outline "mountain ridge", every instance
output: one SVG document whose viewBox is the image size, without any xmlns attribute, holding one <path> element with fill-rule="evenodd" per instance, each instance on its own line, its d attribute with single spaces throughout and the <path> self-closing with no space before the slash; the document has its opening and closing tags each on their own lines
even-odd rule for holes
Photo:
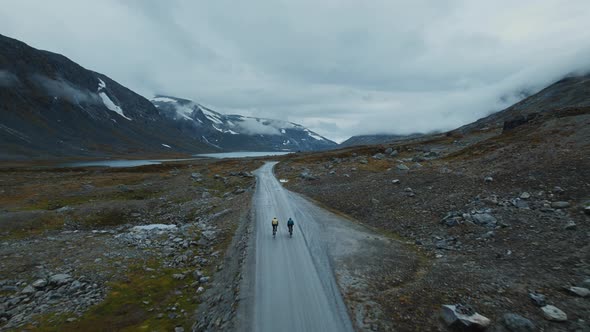
<svg viewBox="0 0 590 332">
<path fill-rule="evenodd" d="M 251 151 L 259 150 L 265 148 L 274 151 L 302 151 L 323 150 L 337 147 L 336 143 L 322 136 L 299 124 L 281 120 L 244 116 L 236 114 L 222 114 L 189 99 L 181 98 L 165 95 L 157 95 L 150 101 L 168 118 L 179 121 L 183 132 L 194 137 L 199 136 L 212 145 L 225 150 L 229 149 Z"/>
<path fill-rule="evenodd" d="M 336 144 L 300 126 L 304 130 L 320 137 L 322 142 L 306 142 L 295 134 L 287 144 L 279 131 L 275 137 L 248 136 L 241 133 L 235 136 L 228 131 L 217 134 L 213 127 L 195 126 L 194 119 L 189 123 L 177 116 L 158 108 L 149 100 L 105 75 L 85 68 L 63 55 L 34 48 L 18 40 L 0 34 L 0 128 L 0 160 L 73 158 L 102 158 L 114 156 L 185 155 L 200 153 L 247 150 L 253 151 L 280 150 L 297 151 L 331 148 Z M 226 119 L 221 114 L 199 105 L 201 113 L 194 117 L 210 125 L 217 117 Z M 228 139 L 225 134 L 239 137 Z M 278 121 L 266 119 L 267 122 Z"/>
</svg>

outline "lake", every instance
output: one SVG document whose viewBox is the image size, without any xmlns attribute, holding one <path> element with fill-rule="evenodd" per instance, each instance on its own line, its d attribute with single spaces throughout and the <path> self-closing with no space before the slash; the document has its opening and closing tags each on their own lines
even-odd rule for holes
<svg viewBox="0 0 590 332">
<path fill-rule="evenodd" d="M 230 158 L 240 158 L 255 157 L 272 156 L 276 156 L 285 155 L 293 152 L 274 152 L 236 152 L 218 153 L 198 154 L 194 155 L 200 157 L 217 158 L 221 159 Z"/>
<path fill-rule="evenodd" d="M 273 156 L 284 155 L 291 152 L 229 152 L 227 153 L 217 153 L 201 154 L 193 155 L 198 158 L 172 159 L 162 159 L 140 160 L 127 160 L 123 159 L 119 160 L 100 160 L 92 161 L 76 162 L 61 164 L 60 167 L 108 167 L 119 168 L 132 167 L 161 164 L 165 162 L 184 161 L 201 159 L 202 158 L 216 158 L 220 159 L 231 158 L 243 158 L 252 157 Z"/>
</svg>

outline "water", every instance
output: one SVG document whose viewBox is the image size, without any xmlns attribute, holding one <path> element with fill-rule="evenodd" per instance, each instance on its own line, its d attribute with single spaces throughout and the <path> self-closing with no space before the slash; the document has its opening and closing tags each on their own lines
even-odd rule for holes
<svg viewBox="0 0 590 332">
<path fill-rule="evenodd" d="M 82 162 L 78 162 L 66 163 L 59 166 L 66 167 L 87 167 L 100 166 L 117 168 L 134 167 L 148 165 L 162 164 L 162 161 L 156 160 L 98 160 L 94 161 Z"/>
<path fill-rule="evenodd" d="M 278 152 L 238 152 L 216 153 L 200 154 L 194 155 L 200 157 L 217 158 L 221 159 L 228 158 L 239 158 L 256 157 L 271 156 L 275 156 L 286 155 L 292 152 Z"/>
<path fill-rule="evenodd" d="M 165 162 L 182 161 L 194 160 L 202 158 L 217 158 L 221 159 L 226 158 L 239 158 L 254 157 L 271 156 L 284 155 L 291 152 L 230 152 L 226 153 L 220 153 L 198 154 L 194 156 L 200 158 L 170 159 L 130 160 L 120 159 L 122 160 L 102 160 L 78 162 L 66 163 L 59 166 L 64 167 L 110 167 L 117 168 L 134 167 L 148 165 L 154 165 L 161 164 Z"/>
</svg>

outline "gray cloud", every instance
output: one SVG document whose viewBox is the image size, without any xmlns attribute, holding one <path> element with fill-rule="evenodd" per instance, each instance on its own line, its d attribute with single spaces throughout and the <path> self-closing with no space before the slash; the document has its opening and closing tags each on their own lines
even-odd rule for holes
<svg viewBox="0 0 590 332">
<path fill-rule="evenodd" d="M 279 129 L 273 126 L 272 123 L 258 121 L 257 119 L 245 117 L 240 120 L 235 122 L 238 132 L 246 134 L 255 135 L 280 135 Z"/>
<path fill-rule="evenodd" d="M 62 80 L 55 80 L 42 75 L 35 75 L 31 78 L 46 91 L 49 96 L 63 98 L 74 104 L 79 104 L 83 103 L 90 104 L 96 104 L 101 102 L 101 100 L 97 94 L 80 90 L 73 86 L 69 82 Z"/>
<path fill-rule="evenodd" d="M 4 5 L 0 17 L 0 29 L 6 34 L 40 48 L 62 53 L 86 67 L 103 73 L 147 97 L 159 93 L 189 98 L 222 112 L 273 118 L 300 123 L 329 138 L 340 140 L 354 134 L 377 133 L 406 133 L 454 128 L 509 105 L 522 90 L 535 91 L 570 72 L 590 69 L 590 31 L 587 27 L 590 11 L 587 0 L 571 0 L 566 5 L 556 0 L 495 1 L 487 3 L 465 0 L 430 1 L 420 0 L 411 2 L 390 0 L 361 1 L 345 0 L 314 1 L 310 0 L 288 1 L 262 0 L 239 2 L 226 0 L 206 1 L 105 0 L 100 2 L 68 0 L 45 2 L 25 0 Z"/>
<path fill-rule="evenodd" d="M 0 70 L 0 87 L 10 87 L 16 85 L 20 82 L 17 76 L 14 74 L 8 71 L 4 70 Z"/>
</svg>

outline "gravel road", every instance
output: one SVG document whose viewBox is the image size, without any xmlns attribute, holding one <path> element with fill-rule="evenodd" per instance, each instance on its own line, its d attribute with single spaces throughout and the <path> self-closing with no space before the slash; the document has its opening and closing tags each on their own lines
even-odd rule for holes
<svg viewBox="0 0 590 332">
<path fill-rule="evenodd" d="M 326 244 L 322 239 L 322 215 L 314 212 L 317 208 L 307 201 L 299 199 L 296 195 L 284 189 L 271 171 L 276 163 L 267 163 L 255 173 L 258 179 L 254 202 L 256 225 L 255 248 L 253 274 L 252 298 L 249 302 L 251 318 L 249 329 L 256 331 L 353 331 L 352 325 L 336 283 Z M 295 220 L 294 236 L 290 239 L 287 228 L 286 221 L 290 216 Z M 272 235 L 271 219 L 276 216 L 280 222 L 276 239 Z"/>
</svg>

